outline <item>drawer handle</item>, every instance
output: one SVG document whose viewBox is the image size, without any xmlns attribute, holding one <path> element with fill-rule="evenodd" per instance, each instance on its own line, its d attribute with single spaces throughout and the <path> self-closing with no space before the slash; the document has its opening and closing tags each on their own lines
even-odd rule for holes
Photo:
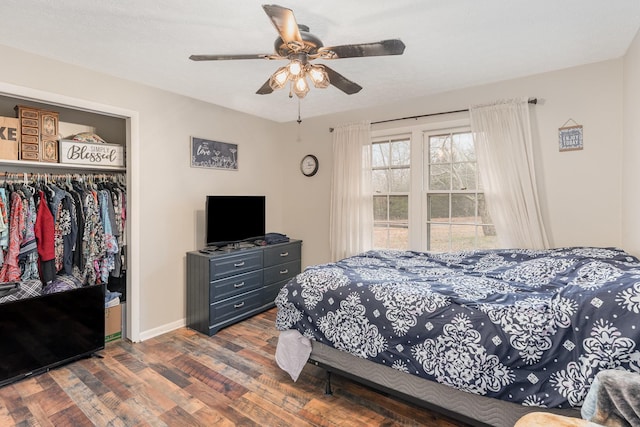
<svg viewBox="0 0 640 427">
<path fill-rule="evenodd" d="M 238 283 L 234 284 L 234 288 L 239 288 L 245 285 L 245 282 L 240 282 L 242 283 Z"/>
<path fill-rule="evenodd" d="M 285 257 L 289 255 L 289 253 L 287 252 L 282 252 L 284 253 L 280 253 L 281 258 L 282 257 Z"/>
<path fill-rule="evenodd" d="M 288 269 L 284 269 L 286 270 L 282 270 L 281 269 L 280 274 L 287 274 L 289 272 Z"/>
<path fill-rule="evenodd" d="M 234 308 L 237 308 L 235 309 L 243 307 L 245 304 L 244 300 L 243 302 L 242 302 L 238 304 L 234 304 Z"/>
<path fill-rule="evenodd" d="M 243 260 L 242 262 L 236 263 L 235 262 L 234 267 L 241 267 L 245 265 L 245 263 Z"/>
</svg>

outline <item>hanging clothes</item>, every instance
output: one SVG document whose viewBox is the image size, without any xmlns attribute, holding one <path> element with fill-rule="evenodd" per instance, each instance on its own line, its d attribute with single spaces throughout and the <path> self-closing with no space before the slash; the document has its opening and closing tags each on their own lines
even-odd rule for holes
<svg viewBox="0 0 640 427">
<path fill-rule="evenodd" d="M 59 275 L 75 276 L 83 285 L 108 283 L 110 279 L 119 279 L 124 271 L 124 259 L 126 240 L 126 189 L 123 175 L 90 174 L 86 175 L 30 175 L 31 181 L 27 183 L 27 174 L 5 174 L 5 182 L 0 184 L 0 281 L 25 281 L 31 279 L 39 279 L 45 284 L 51 283 Z"/>
<path fill-rule="evenodd" d="M 83 276 L 83 283 L 99 283 L 100 273 L 100 261 L 105 254 L 104 233 L 103 226 L 100 218 L 100 214 L 97 197 L 97 193 L 93 190 L 88 190 L 84 196 L 85 226 L 83 237 L 83 253 L 85 261 Z"/>
<path fill-rule="evenodd" d="M 43 284 L 48 284 L 54 279 L 56 271 L 55 268 L 55 234 L 54 219 L 46 199 L 45 192 L 39 191 L 39 201 L 35 226 L 35 233 L 37 244 L 37 249 L 39 257 L 39 265 L 40 277 Z"/>
<path fill-rule="evenodd" d="M 4 263 L 0 271 L 0 282 L 20 281 L 21 271 L 18 263 L 18 259 L 22 237 L 24 233 L 25 225 L 25 219 L 23 211 L 23 202 L 18 192 L 11 193 L 11 207 L 9 241 L 7 252 L 4 258 Z"/>
</svg>

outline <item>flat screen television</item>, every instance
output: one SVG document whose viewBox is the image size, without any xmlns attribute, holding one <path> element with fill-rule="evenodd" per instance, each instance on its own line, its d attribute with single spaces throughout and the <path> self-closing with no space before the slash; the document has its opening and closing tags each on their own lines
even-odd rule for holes
<svg viewBox="0 0 640 427">
<path fill-rule="evenodd" d="M 27 377 L 41 373 L 66 363 L 89 356 L 105 347 L 105 324 L 104 289 L 103 285 L 93 285 L 71 290 L 17 300 L 0 304 L 0 387 Z"/>
<path fill-rule="evenodd" d="M 263 238 L 265 234 L 265 196 L 224 196 L 208 195 L 206 201 L 205 217 L 206 217 L 206 246 L 221 246 Z"/>
</svg>

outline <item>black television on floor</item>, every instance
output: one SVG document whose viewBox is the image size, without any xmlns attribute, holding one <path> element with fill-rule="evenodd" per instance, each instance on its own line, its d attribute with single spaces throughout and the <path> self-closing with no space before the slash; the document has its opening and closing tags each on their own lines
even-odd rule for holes
<svg viewBox="0 0 640 427">
<path fill-rule="evenodd" d="M 105 294 L 103 285 L 93 285 L 70 290 L 12 301 L 0 304 L 0 387 L 5 385 L 91 355 L 105 347 Z"/>
<path fill-rule="evenodd" d="M 265 219 L 266 197 L 249 195 L 208 195 L 206 199 L 205 214 L 206 246 L 221 246 L 260 239 L 265 236 Z"/>
</svg>

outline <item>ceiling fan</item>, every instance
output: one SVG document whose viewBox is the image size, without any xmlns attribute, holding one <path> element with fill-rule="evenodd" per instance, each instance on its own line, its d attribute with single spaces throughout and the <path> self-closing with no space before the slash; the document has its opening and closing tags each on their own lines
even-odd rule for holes
<svg viewBox="0 0 640 427">
<path fill-rule="evenodd" d="M 370 43 L 341 45 L 337 46 L 325 47 L 320 39 L 310 33 L 308 26 L 297 24 L 292 10 L 278 5 L 262 5 L 264 10 L 271 20 L 279 34 L 274 44 L 275 54 L 195 55 L 190 55 L 190 59 L 196 61 L 252 59 L 289 60 L 289 64 L 280 68 L 258 89 L 257 94 L 268 94 L 285 86 L 290 82 L 290 98 L 294 92 L 299 98 L 303 98 L 310 89 L 306 77 L 310 79 L 314 86 L 318 88 L 325 88 L 332 85 L 349 95 L 359 92 L 362 87 L 323 64 L 311 64 L 314 59 L 329 60 L 346 58 L 393 55 L 401 55 L 406 47 L 400 39 L 391 39 Z"/>
</svg>

